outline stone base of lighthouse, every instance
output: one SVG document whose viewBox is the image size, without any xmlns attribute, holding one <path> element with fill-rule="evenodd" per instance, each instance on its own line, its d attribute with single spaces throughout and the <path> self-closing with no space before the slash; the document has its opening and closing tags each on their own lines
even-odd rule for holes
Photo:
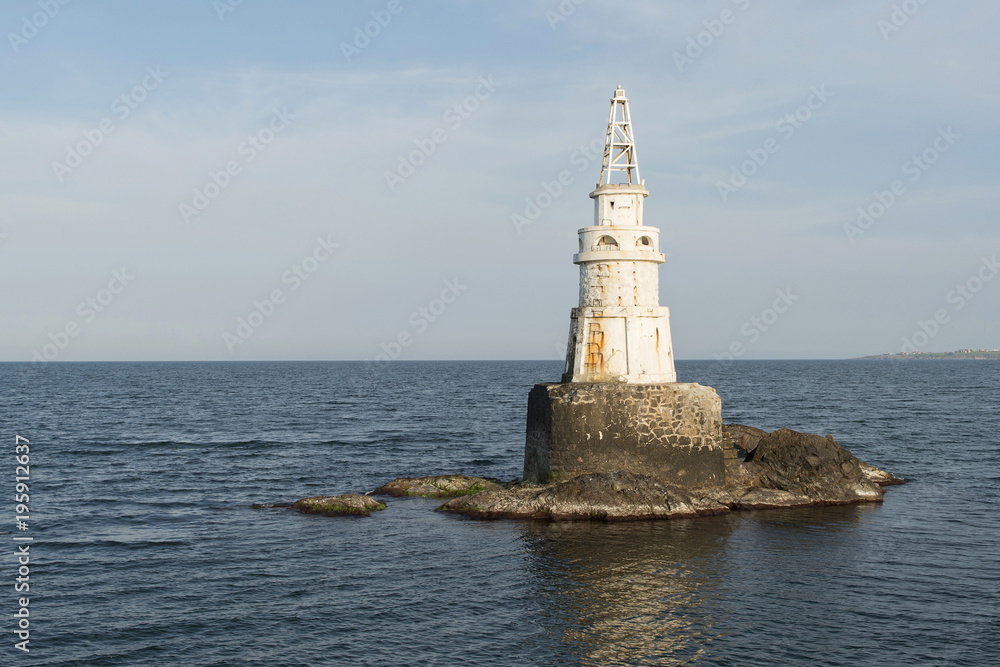
<svg viewBox="0 0 1000 667">
<path fill-rule="evenodd" d="M 634 384 L 569 382 L 536 384 L 529 394 L 524 469 L 524 479 L 529 482 L 546 483 L 568 479 L 585 473 L 624 471 L 650 476 L 663 481 L 688 486 L 724 485 L 725 468 L 722 432 L 721 400 L 713 388 L 691 383 Z"/>
</svg>

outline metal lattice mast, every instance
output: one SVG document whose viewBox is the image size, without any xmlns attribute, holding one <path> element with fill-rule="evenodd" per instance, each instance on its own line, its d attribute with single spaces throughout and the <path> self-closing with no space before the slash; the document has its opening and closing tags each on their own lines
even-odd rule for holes
<svg viewBox="0 0 1000 667">
<path fill-rule="evenodd" d="M 632 130 L 628 101 L 620 84 L 616 89 L 614 96 L 611 100 L 611 104 L 601 176 L 600 185 L 611 184 L 612 172 L 617 171 L 625 172 L 628 184 L 641 184 L 639 177 L 634 136 Z"/>
</svg>

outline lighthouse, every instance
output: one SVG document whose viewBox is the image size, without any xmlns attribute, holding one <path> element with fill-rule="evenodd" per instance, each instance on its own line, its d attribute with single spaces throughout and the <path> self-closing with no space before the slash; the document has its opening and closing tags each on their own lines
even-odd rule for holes
<svg viewBox="0 0 1000 667">
<path fill-rule="evenodd" d="M 640 177 L 628 99 L 619 85 L 612 96 L 600 180 L 590 196 L 594 201 L 594 224 L 578 230 L 579 248 L 572 261 L 580 267 L 579 305 L 572 310 L 566 361 L 562 382 L 614 382 L 647 384 L 676 382 L 668 309 L 659 305 L 658 266 L 664 262 L 664 254 L 660 251 L 658 227 L 644 225 L 643 206 L 648 193 Z"/>
<path fill-rule="evenodd" d="M 538 484 L 569 480 L 583 474 L 626 472 L 689 487 L 723 486 L 726 472 L 722 434 L 721 399 L 712 387 L 676 381 L 668 309 L 659 305 L 658 269 L 665 259 L 660 250 L 658 227 L 644 225 L 643 208 L 648 193 L 640 177 L 628 99 L 620 85 L 612 97 L 600 179 L 590 196 L 594 201 L 594 224 L 578 230 L 579 250 L 572 259 L 580 268 L 579 304 L 572 309 L 566 361 L 561 381 L 535 384 L 528 396 L 523 480 Z"/>
</svg>

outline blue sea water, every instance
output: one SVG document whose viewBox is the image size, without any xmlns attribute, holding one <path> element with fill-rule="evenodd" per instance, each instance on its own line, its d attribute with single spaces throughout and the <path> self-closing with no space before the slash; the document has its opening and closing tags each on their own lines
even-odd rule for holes
<svg viewBox="0 0 1000 667">
<path fill-rule="evenodd" d="M 1 559 L 2 664 L 16 665 L 909 665 L 996 665 L 1000 659 L 1000 363 L 859 361 L 679 362 L 679 378 L 717 387 L 726 421 L 833 435 L 859 457 L 909 480 L 888 490 L 883 504 L 741 513 L 693 520 L 629 523 L 478 522 L 433 512 L 438 500 L 396 499 L 370 519 L 303 516 L 286 509 L 253 509 L 251 504 L 370 489 L 397 476 L 455 472 L 511 479 L 520 476 L 527 392 L 534 382 L 558 380 L 559 362 L 395 362 L 374 374 L 362 363 L 162 363 L 0 364 L 0 435 L 4 443 L 0 537 L 7 555 L 14 552 L 14 434 L 31 440 L 31 653 L 14 650 L 14 558 Z"/>
</svg>

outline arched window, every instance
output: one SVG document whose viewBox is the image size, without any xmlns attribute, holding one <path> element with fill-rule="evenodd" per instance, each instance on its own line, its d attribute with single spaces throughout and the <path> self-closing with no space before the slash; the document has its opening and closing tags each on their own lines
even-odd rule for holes
<svg viewBox="0 0 1000 667">
<path fill-rule="evenodd" d="M 651 238 L 647 236 L 642 236 L 641 238 L 637 239 L 636 244 L 640 250 L 653 250 L 653 243 Z"/>
<path fill-rule="evenodd" d="M 612 236 L 608 235 L 602 235 L 598 240 L 596 245 L 599 246 L 604 247 L 607 249 L 617 249 L 619 245 L 617 241 Z"/>
</svg>

